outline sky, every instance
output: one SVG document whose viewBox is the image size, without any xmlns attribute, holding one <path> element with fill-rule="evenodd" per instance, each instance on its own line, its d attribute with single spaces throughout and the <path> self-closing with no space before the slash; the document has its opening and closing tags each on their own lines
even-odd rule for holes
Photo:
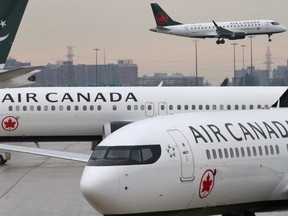
<svg viewBox="0 0 288 216">
<path fill-rule="evenodd" d="M 36 0 L 30 0 L 9 56 L 15 58 L 19 61 L 30 62 L 34 65 L 43 65 L 66 59 L 67 46 L 74 46 L 74 64 L 95 64 L 95 53 L 93 49 L 98 48 L 98 64 L 104 64 L 104 49 L 105 51 L 106 63 L 117 63 L 117 59 L 132 59 L 138 66 L 139 75 L 152 75 L 159 72 L 168 74 L 177 73 L 195 76 L 195 39 L 168 35 L 152 32 L 148 29 L 156 26 L 150 5 L 151 1 L 143 0 Z M 215 22 L 261 19 L 271 19 L 279 22 L 288 28 L 288 0 L 203 0 L 199 1 L 193 0 L 162 0 L 157 2 L 174 20 L 184 23 L 211 22 L 212 18 Z M 247 45 L 244 49 L 244 63 L 246 68 L 250 63 L 250 39 L 232 41 L 226 40 L 225 45 L 216 45 L 216 39 L 198 39 L 198 75 L 203 76 L 212 84 L 217 85 L 222 82 L 225 77 L 231 78 L 233 74 L 233 48 L 232 43 L 236 43 L 236 69 L 241 69 L 243 64 L 242 49 L 241 45 Z M 253 65 L 259 69 L 265 69 L 265 54 L 269 45 L 272 54 L 273 68 L 279 65 L 286 65 L 288 57 L 288 32 L 273 35 L 271 44 L 266 35 L 259 35 L 253 39 Z"/>
</svg>

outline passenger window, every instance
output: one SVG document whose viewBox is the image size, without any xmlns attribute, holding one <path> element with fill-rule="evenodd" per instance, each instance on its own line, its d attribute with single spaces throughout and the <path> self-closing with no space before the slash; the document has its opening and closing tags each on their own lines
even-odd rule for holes
<svg viewBox="0 0 288 216">
<path fill-rule="evenodd" d="M 194 105 L 192 105 L 192 110 L 196 110 L 196 106 Z"/>
<path fill-rule="evenodd" d="M 127 108 L 128 111 L 132 110 L 131 109 L 131 105 L 128 105 Z"/>
<path fill-rule="evenodd" d="M 181 110 L 181 105 L 177 105 L 177 110 Z"/>
<path fill-rule="evenodd" d="M 56 110 L 56 108 L 53 104 L 53 106 L 51 106 L 51 110 L 54 111 Z"/>
<path fill-rule="evenodd" d="M 251 151 L 249 147 L 247 147 L 247 153 L 248 157 L 251 157 Z"/>
<path fill-rule="evenodd" d="M 225 147 L 224 152 L 225 158 L 228 158 L 229 156 L 228 151 Z"/>
<path fill-rule="evenodd" d="M 245 151 L 243 147 L 241 147 L 241 156 L 244 157 L 245 157 Z"/>
<path fill-rule="evenodd" d="M 94 111 L 94 106 L 92 105 L 90 105 L 90 111 Z"/>
<path fill-rule="evenodd" d="M 79 110 L 79 106 L 77 105 L 76 104 L 74 108 L 76 112 L 77 111 Z"/>
<path fill-rule="evenodd" d="M 199 105 L 199 110 L 202 110 L 203 108 L 203 106 L 201 105 Z"/>
<path fill-rule="evenodd" d="M 242 105 L 242 110 L 246 110 L 246 105 Z"/>
<path fill-rule="evenodd" d="M 280 152 L 279 147 L 278 145 L 275 146 L 276 151 L 276 155 L 277 153 L 279 156 Z"/>
<path fill-rule="evenodd" d="M 138 110 L 138 105 L 134 105 L 134 110 Z"/>
<path fill-rule="evenodd" d="M 255 106 L 251 105 L 249 107 L 250 111 L 252 109 L 254 109 L 254 107 Z"/>
<path fill-rule="evenodd" d="M 20 106 L 16 106 L 16 111 L 20 111 Z"/>
<path fill-rule="evenodd" d="M 259 155 L 262 156 L 263 154 L 262 147 L 260 146 L 258 147 Z"/>
<path fill-rule="evenodd" d="M 274 155 L 274 149 L 272 145 L 270 145 L 270 149 L 271 155 Z"/>
<path fill-rule="evenodd" d="M 237 148 L 235 148 L 235 153 L 237 158 L 239 158 L 240 154 L 239 153 L 239 149 Z"/>
<path fill-rule="evenodd" d="M 220 159 L 224 158 L 223 157 L 222 150 L 220 149 L 218 149 L 218 154 Z"/>
<path fill-rule="evenodd" d="M 30 106 L 30 111 L 34 111 L 34 106 Z"/>
<path fill-rule="evenodd" d="M 239 105 L 235 105 L 235 110 L 239 110 Z"/>
<path fill-rule="evenodd" d="M 217 154 L 215 149 L 212 150 L 213 158 L 216 159 L 217 159 Z"/>
<path fill-rule="evenodd" d="M 98 105 L 97 108 L 98 111 L 101 111 L 102 108 L 101 105 Z"/>
<path fill-rule="evenodd" d="M 212 159 L 211 158 L 211 155 L 209 150 L 206 150 L 206 155 L 208 160 Z"/>
<path fill-rule="evenodd" d="M 113 105 L 112 109 L 114 110 L 112 111 L 116 111 L 117 109 L 117 105 Z M 147 106 L 149 107 L 150 106 L 152 105 Z M 148 108 L 148 109 L 149 109 L 150 108 Z"/>
<path fill-rule="evenodd" d="M 87 106 L 85 104 L 83 107 L 83 111 L 87 111 Z"/>
<path fill-rule="evenodd" d="M 69 104 L 67 107 L 67 111 L 70 111 L 71 110 L 71 106 Z"/>
<path fill-rule="evenodd" d="M 63 105 L 60 105 L 59 108 L 60 111 L 63 111 Z"/>
<path fill-rule="evenodd" d="M 189 108 L 188 104 L 187 106 L 186 104 L 184 107 L 185 110 L 188 110 Z"/>
<path fill-rule="evenodd" d="M 48 106 L 46 104 L 44 107 L 44 111 L 48 111 Z"/>
<path fill-rule="evenodd" d="M 10 106 L 8 107 L 9 111 L 12 111 L 14 109 L 12 108 L 14 107 Z"/>
<path fill-rule="evenodd" d="M 41 106 L 37 106 L 37 111 L 41 111 Z"/>
<path fill-rule="evenodd" d="M 269 151 L 268 146 L 264 146 L 265 151 L 266 155 L 269 155 Z"/>
<path fill-rule="evenodd" d="M 145 108 L 145 106 L 143 105 L 141 105 L 141 110 L 144 110 Z"/>
<path fill-rule="evenodd" d="M 230 154 L 231 158 L 234 158 L 234 152 L 232 148 L 228 149 L 230 150 Z"/>
<path fill-rule="evenodd" d="M 161 109 L 162 111 L 165 110 L 165 105 L 161 105 Z"/>
<path fill-rule="evenodd" d="M 217 106 L 215 105 L 213 105 L 212 109 L 215 110 L 217 110 Z"/>
<path fill-rule="evenodd" d="M 23 106 L 23 111 L 27 111 L 27 106 Z"/>
<path fill-rule="evenodd" d="M 169 110 L 173 110 L 173 105 L 169 105 Z"/>
<path fill-rule="evenodd" d="M 210 106 L 208 105 L 206 105 L 206 110 L 209 110 L 210 108 Z"/>
<path fill-rule="evenodd" d="M 224 105 L 220 105 L 220 110 L 224 110 Z"/>
<path fill-rule="evenodd" d="M 257 154 L 256 147 L 254 145 L 252 148 L 253 151 L 253 155 L 256 156 L 257 156 Z"/>
<path fill-rule="evenodd" d="M 227 110 L 231 110 L 231 105 L 227 105 Z"/>
</svg>

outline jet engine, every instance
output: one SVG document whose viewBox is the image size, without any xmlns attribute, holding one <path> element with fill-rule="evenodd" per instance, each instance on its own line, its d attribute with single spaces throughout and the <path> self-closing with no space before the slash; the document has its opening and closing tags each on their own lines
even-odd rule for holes
<svg viewBox="0 0 288 216">
<path fill-rule="evenodd" d="M 245 39 L 246 35 L 244 32 L 235 32 L 231 35 L 230 36 L 228 39 L 230 40 Z"/>
</svg>

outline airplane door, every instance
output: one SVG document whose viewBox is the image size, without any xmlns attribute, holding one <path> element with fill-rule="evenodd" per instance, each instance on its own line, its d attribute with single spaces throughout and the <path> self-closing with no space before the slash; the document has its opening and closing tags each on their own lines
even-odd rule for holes
<svg viewBox="0 0 288 216">
<path fill-rule="evenodd" d="M 154 116 L 154 104 L 152 102 L 149 102 L 145 103 L 145 113 L 147 117 L 151 117 Z"/>
<path fill-rule="evenodd" d="M 167 115 L 167 104 L 164 102 L 160 102 L 158 105 L 158 111 L 159 115 Z"/>
<path fill-rule="evenodd" d="M 266 29 L 269 30 L 270 28 L 270 23 L 268 22 L 266 22 Z"/>
<path fill-rule="evenodd" d="M 181 162 L 181 175 L 180 180 L 183 182 L 189 181 L 193 181 L 194 179 L 194 163 L 193 154 L 190 145 L 184 135 L 178 130 L 169 130 L 168 132 L 171 137 L 172 137 L 178 148 L 180 156 Z"/>
</svg>

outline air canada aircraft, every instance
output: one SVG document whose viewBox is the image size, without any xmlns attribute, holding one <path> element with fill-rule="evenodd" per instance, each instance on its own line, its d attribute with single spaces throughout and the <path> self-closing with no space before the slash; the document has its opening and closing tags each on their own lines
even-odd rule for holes
<svg viewBox="0 0 288 216">
<path fill-rule="evenodd" d="M 27 67 L 19 68 L 12 70 L 4 70 L 5 64 L 15 38 L 24 13 L 28 2 L 28 0 L 0 0 L 0 51 L 1 49 L 0 56 L 0 88 L 17 87 L 23 86 L 31 84 L 35 81 L 35 74 L 39 72 L 39 67 Z"/>
<path fill-rule="evenodd" d="M 68 141 L 95 141 L 94 145 L 119 128 L 127 124 L 138 120 L 155 116 L 161 116 L 199 111 L 234 110 L 241 110 L 265 108 L 269 107 L 286 91 L 287 87 L 53 87 L 36 87 L 28 88 L 0 89 L 0 142 L 13 142 Z M 0 163 L 6 162 L 0 154 Z"/>
<path fill-rule="evenodd" d="M 157 3 L 151 3 L 152 9 L 156 23 L 156 27 L 149 30 L 160 33 L 193 38 L 217 38 L 216 44 L 225 44 L 225 39 L 234 40 L 243 39 L 249 35 L 259 35 L 264 34 L 268 35 L 269 41 L 271 43 L 271 35 L 273 34 L 285 32 L 286 28 L 275 21 L 271 20 L 256 20 L 234 21 L 222 22 L 216 23 L 213 19 L 211 23 L 205 23 L 183 24 L 173 20 Z"/>
<path fill-rule="evenodd" d="M 220 214 L 224 216 L 255 216 L 256 212 L 288 210 L 287 182 L 288 170 L 288 146 L 287 142 L 288 134 L 288 108 L 283 108 L 237 111 L 195 112 L 156 117 L 138 121 L 125 126 L 116 131 L 101 142 L 88 160 L 88 155 L 62 152 L 64 158 L 83 162 L 88 161 L 82 175 L 80 186 L 82 194 L 91 205 L 99 212 L 104 215 L 165 215 L 204 216 Z M 61 157 L 61 152 L 42 153 L 43 149 L 37 149 L 0 144 L 0 149 L 57 157 Z M 276 107 L 284 103 L 274 103 Z"/>
</svg>

